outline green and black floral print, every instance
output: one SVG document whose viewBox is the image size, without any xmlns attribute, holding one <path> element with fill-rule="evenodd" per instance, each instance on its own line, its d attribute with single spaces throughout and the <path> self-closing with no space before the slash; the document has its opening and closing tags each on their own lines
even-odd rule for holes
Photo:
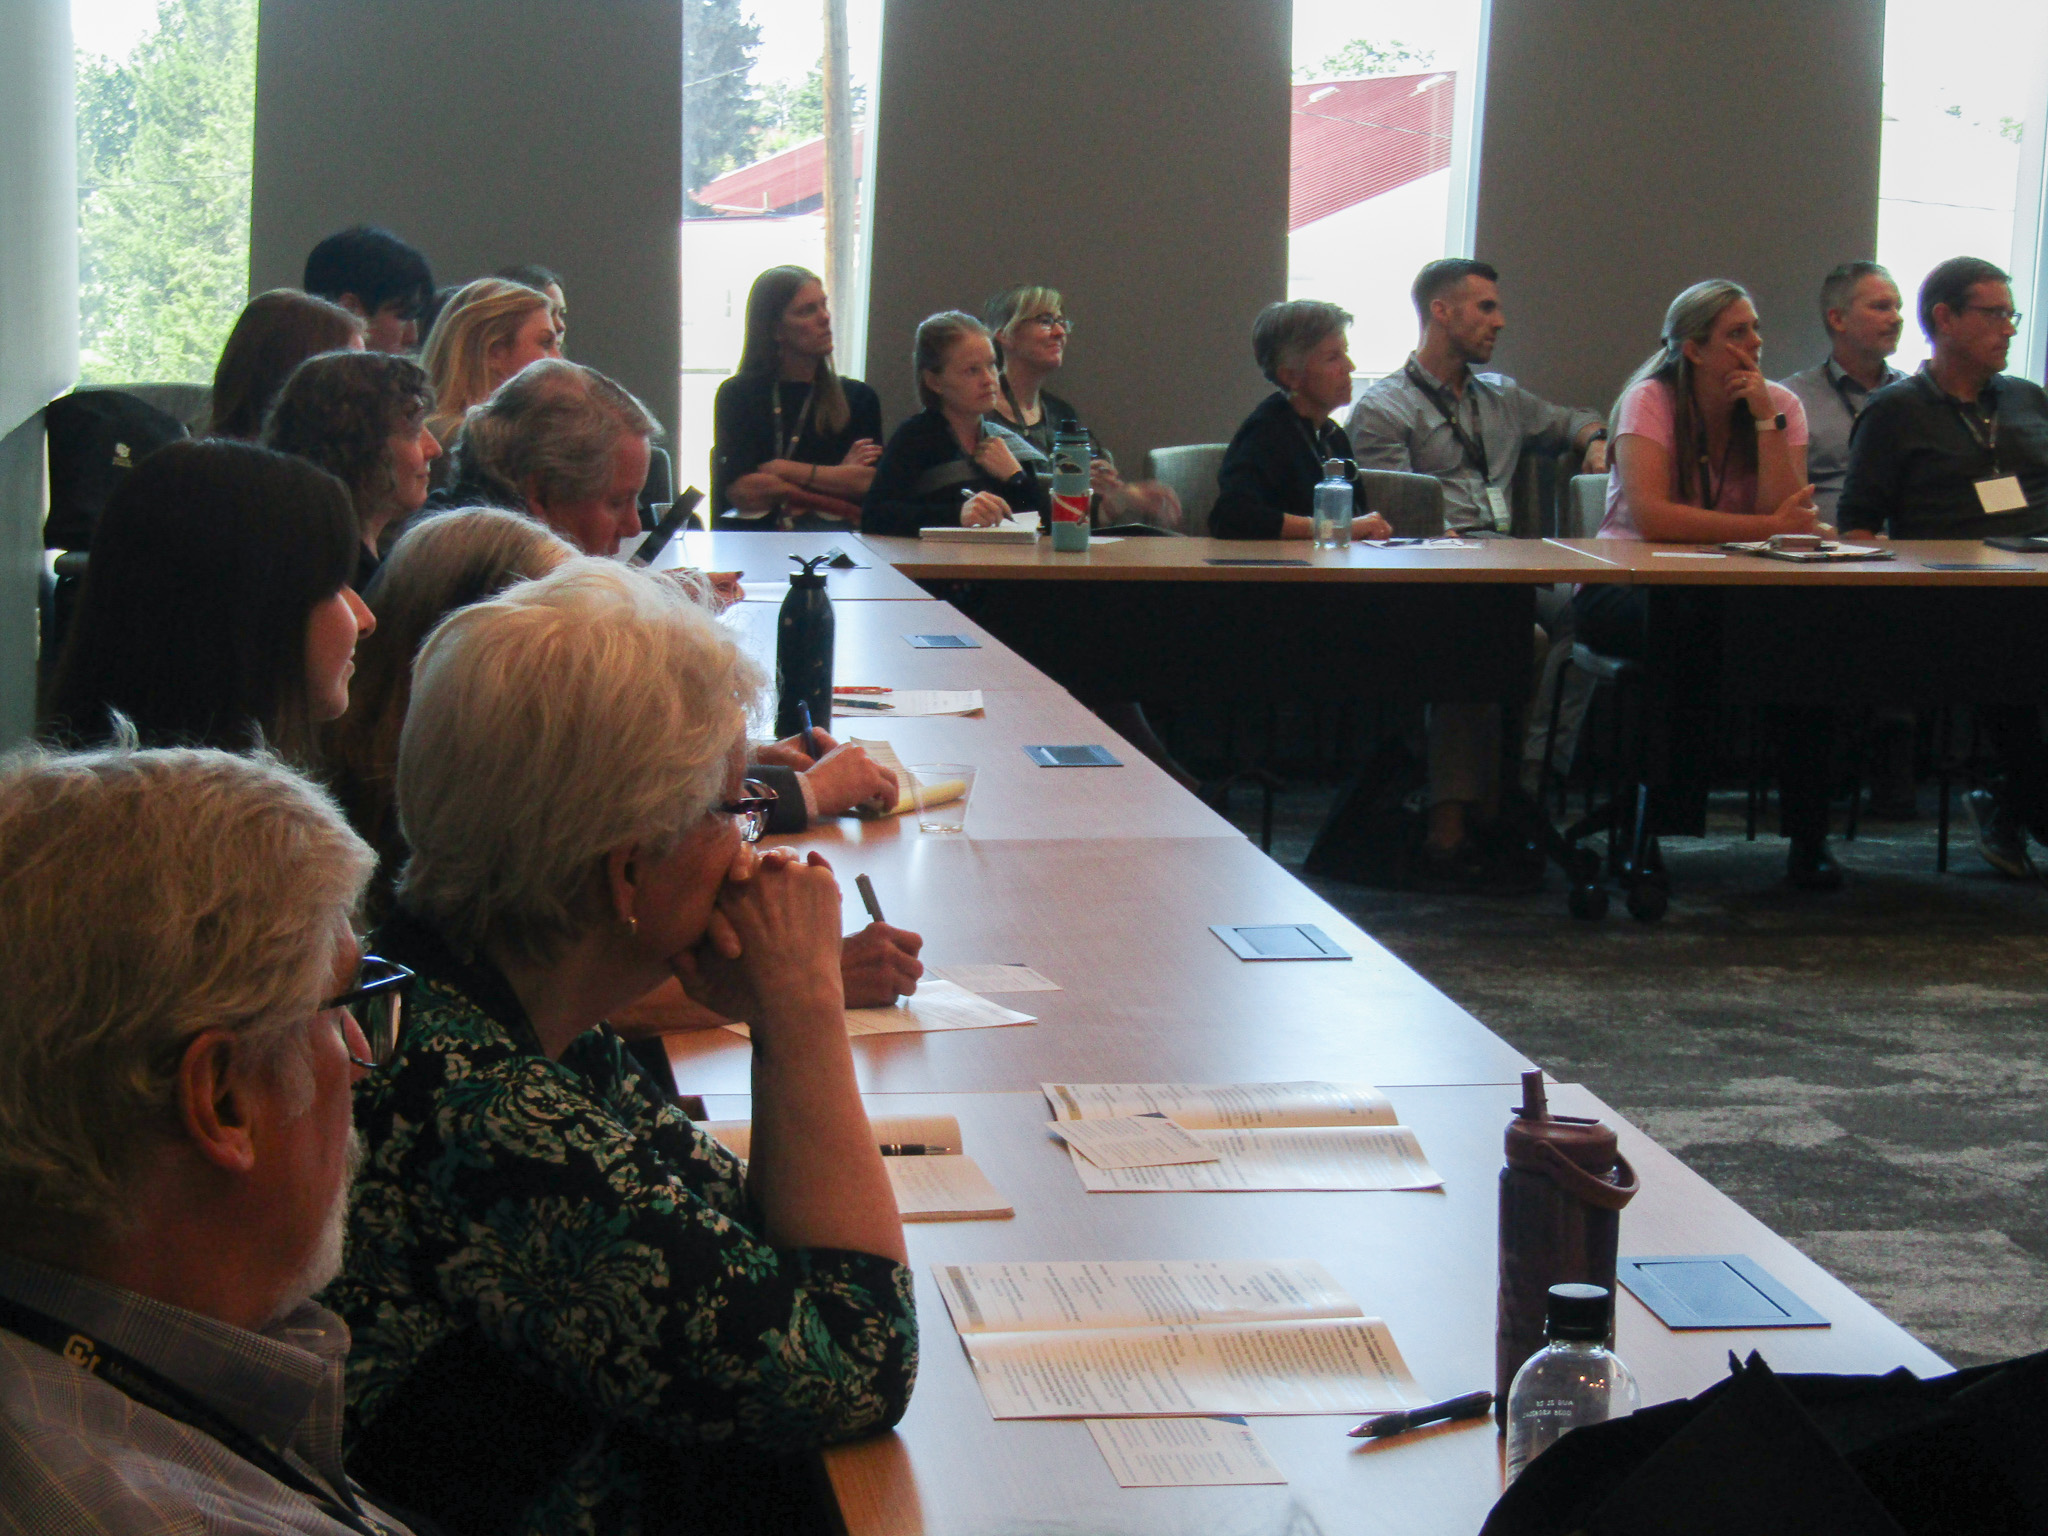
<svg viewBox="0 0 2048 1536">
<path fill-rule="evenodd" d="M 436 1505 L 496 1500 L 498 1528 L 540 1532 L 638 1531 L 646 1465 L 683 1447 L 711 1445 L 787 1455 L 888 1427 L 904 1413 L 916 1369 L 916 1329 L 910 1270 L 881 1256 L 834 1250 L 776 1250 L 762 1239 L 744 1193 L 742 1165 L 667 1102 L 607 1028 L 589 1031 L 551 1062 L 495 969 L 453 961 L 432 934 L 401 914 L 379 937 L 379 951 L 418 970 L 398 1058 L 359 1085 L 354 1115 L 368 1155 L 354 1190 L 344 1271 L 324 1298 L 354 1332 L 347 1381 L 352 1470 L 369 1485 L 432 1515 Z"/>
</svg>

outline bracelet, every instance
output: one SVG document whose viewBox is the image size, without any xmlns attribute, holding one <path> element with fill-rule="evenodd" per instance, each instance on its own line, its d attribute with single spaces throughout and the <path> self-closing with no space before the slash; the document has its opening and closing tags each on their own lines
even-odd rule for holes
<svg viewBox="0 0 2048 1536">
<path fill-rule="evenodd" d="M 811 467 L 811 472 L 806 484 L 807 488 L 814 486 L 819 467 L 814 463 Z"/>
</svg>

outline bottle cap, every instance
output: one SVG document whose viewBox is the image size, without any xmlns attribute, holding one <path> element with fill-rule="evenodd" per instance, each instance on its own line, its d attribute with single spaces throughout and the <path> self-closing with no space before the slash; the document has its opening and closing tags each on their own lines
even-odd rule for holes
<svg viewBox="0 0 2048 1536">
<path fill-rule="evenodd" d="M 1604 1342 L 1608 1335 L 1611 1296 L 1606 1288 L 1590 1284 L 1565 1283 L 1551 1286 L 1548 1291 L 1545 1333 L 1550 1339 Z"/>
<path fill-rule="evenodd" d="M 1330 458 L 1324 462 L 1323 469 L 1325 479 L 1349 480 L 1346 461 L 1340 458 Z"/>
</svg>

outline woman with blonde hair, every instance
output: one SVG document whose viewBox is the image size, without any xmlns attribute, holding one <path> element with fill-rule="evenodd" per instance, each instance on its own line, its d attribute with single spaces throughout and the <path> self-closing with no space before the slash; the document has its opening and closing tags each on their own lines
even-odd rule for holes
<svg viewBox="0 0 2048 1536">
<path fill-rule="evenodd" d="M 758 276 L 748 295 L 744 349 L 734 375 L 719 386 L 714 405 L 712 511 L 744 526 L 772 518 L 781 524 L 859 522 L 858 503 L 872 482 L 882 435 L 880 397 L 862 381 L 839 376 L 832 363 L 834 340 L 830 311 L 821 280 L 807 269 L 794 265 L 771 268 Z"/>
<path fill-rule="evenodd" d="M 421 360 L 435 389 L 436 407 L 426 425 L 445 449 L 452 442 L 467 408 L 488 398 L 498 387 L 534 361 L 561 356 L 560 336 L 548 297 L 538 290 L 500 278 L 482 278 L 463 287 L 443 307 L 425 344 Z"/>
</svg>

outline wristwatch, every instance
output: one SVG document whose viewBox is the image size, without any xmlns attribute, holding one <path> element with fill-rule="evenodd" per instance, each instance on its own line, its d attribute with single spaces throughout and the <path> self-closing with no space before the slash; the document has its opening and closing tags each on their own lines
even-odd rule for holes
<svg viewBox="0 0 2048 1536">
<path fill-rule="evenodd" d="M 1755 420 L 1755 430 L 1760 433 L 1764 432 L 1782 430 L 1787 426 L 1787 416 L 1781 412 L 1768 419 L 1760 418 Z"/>
</svg>

